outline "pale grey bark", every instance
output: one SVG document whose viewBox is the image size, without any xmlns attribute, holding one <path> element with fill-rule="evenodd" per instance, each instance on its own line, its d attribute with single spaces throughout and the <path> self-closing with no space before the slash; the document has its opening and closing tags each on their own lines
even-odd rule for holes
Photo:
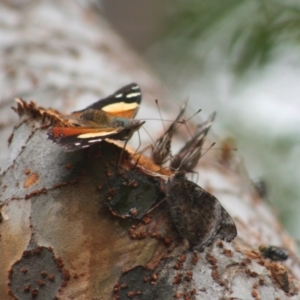
<svg viewBox="0 0 300 300">
<path fill-rule="evenodd" d="M 151 117 L 155 112 L 154 98 L 162 99 L 162 106 L 169 106 L 169 118 L 175 118 L 176 108 L 163 90 L 162 86 L 145 64 L 108 25 L 98 9 L 90 5 L 83 6 L 73 1 L 15 1 L 15 3 L 0 3 L 1 75 L 1 154 L 2 170 L 0 192 L 2 222 L 0 226 L 1 237 L 0 244 L 0 295 L 5 295 L 6 299 L 13 299 L 11 292 L 20 299 L 31 299 L 36 291 L 39 299 L 53 299 L 54 295 L 62 299 L 109 299 L 118 295 L 124 300 L 134 291 L 137 299 L 172 299 L 176 295 L 181 299 L 251 299 L 298 299 L 297 288 L 300 275 L 300 263 L 294 252 L 294 244 L 282 228 L 271 208 L 260 197 L 249 180 L 240 160 L 235 153 L 231 159 L 221 159 L 217 152 L 212 151 L 201 160 L 198 184 L 216 196 L 234 219 L 238 229 L 238 237 L 231 243 L 218 243 L 197 256 L 198 262 L 190 251 L 186 251 L 185 243 L 181 243 L 169 254 L 167 234 L 175 240 L 179 237 L 173 229 L 166 206 L 153 212 L 155 223 L 139 225 L 128 233 L 131 222 L 112 215 L 104 204 L 105 195 L 100 186 L 108 183 L 105 172 L 105 164 L 114 152 L 103 148 L 102 161 L 94 152 L 89 158 L 84 152 L 64 153 L 61 148 L 48 140 L 39 118 L 31 119 L 25 114 L 20 120 L 10 109 L 16 96 L 35 101 L 39 105 L 67 112 L 82 108 L 103 96 L 110 94 L 123 85 L 135 81 L 141 85 L 144 97 L 138 118 Z M 259 244 L 271 244 L 280 245 L 290 249 L 290 260 L 281 266 L 263 260 L 257 252 Z M 23 264 L 29 261 L 29 266 L 39 266 L 39 259 L 45 264 L 45 273 L 36 275 L 25 269 Z M 157 136 L 161 124 L 151 123 L 150 128 L 152 136 Z M 8 149 L 5 141 L 16 124 L 12 140 Z M 155 239 L 152 234 L 157 230 L 166 240 Z M 34 278 L 36 285 L 26 286 Z M 135 279 L 134 283 L 128 281 L 128 275 Z M 34 249 L 25 257 L 24 251 Z M 142 232 L 147 232 L 146 238 L 142 238 Z M 168 259 L 160 259 L 168 254 Z M 138 290 L 143 294 L 137 297 Z M 124 270 L 130 271 L 122 276 Z"/>
</svg>

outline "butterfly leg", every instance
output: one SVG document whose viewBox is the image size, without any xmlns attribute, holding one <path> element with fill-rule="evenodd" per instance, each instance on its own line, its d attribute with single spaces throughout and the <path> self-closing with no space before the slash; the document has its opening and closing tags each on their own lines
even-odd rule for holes
<svg viewBox="0 0 300 300">
<path fill-rule="evenodd" d="M 158 207 L 159 206 L 165 201 L 166 201 L 166 198 L 163 199 L 154 206 L 149 210 L 148 210 L 146 214 L 148 214 Z"/>
<path fill-rule="evenodd" d="M 126 140 L 120 154 L 117 166 L 117 168 L 119 168 L 121 161 L 122 156 L 128 142 L 128 140 Z"/>
</svg>

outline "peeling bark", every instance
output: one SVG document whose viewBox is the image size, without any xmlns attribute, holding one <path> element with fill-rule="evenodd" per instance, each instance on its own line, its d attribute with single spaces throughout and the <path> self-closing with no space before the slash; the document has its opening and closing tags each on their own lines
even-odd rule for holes
<svg viewBox="0 0 300 300">
<path fill-rule="evenodd" d="M 7 108 L 14 105 L 9 99 L 18 96 L 34 100 L 44 107 L 50 106 L 68 112 L 81 108 L 131 81 L 138 81 L 147 99 L 142 104 L 148 117 L 152 110 L 150 103 L 155 98 L 165 96 L 159 84 L 146 67 L 95 11 L 89 7 L 81 7 L 72 1 L 30 1 L 12 5 L 2 3 L 0 10 L 4 17 L 0 30 L 3 35 L 10 29 L 14 34 L 2 49 L 3 84 L 2 112 L 6 115 L 5 134 L 15 125 L 7 151 L 8 155 L 3 164 L 0 187 L 1 215 L 0 230 L 1 234 L 0 245 L 1 252 L 0 293 L 8 299 L 220 299 L 300 299 L 298 294 L 300 271 L 300 263 L 294 252 L 293 243 L 283 230 L 274 213 L 258 194 L 246 174 L 241 163 L 234 155 L 230 156 L 225 148 L 221 155 L 212 151 L 202 159 L 197 169 L 199 176 L 198 184 L 217 197 L 235 221 L 239 236 L 231 243 L 218 241 L 201 253 L 191 251 L 186 241 L 180 237 L 173 224 L 167 204 L 163 203 L 149 214 L 144 214 L 164 197 L 164 192 L 161 188 L 162 179 L 155 173 L 160 169 L 144 156 L 136 165 L 129 152 L 122 155 L 121 166 L 117 165 L 121 151 L 117 145 L 104 142 L 88 149 L 67 153 L 47 139 L 46 133 L 48 126 L 55 122 L 55 113 L 35 108 L 34 104 L 26 108 L 18 107 L 19 122 Z M 289 248 L 289 261 L 282 263 L 272 262 L 262 256 L 258 249 L 260 244 L 274 244 Z M 149 98 L 150 90 L 155 96 Z M 164 97 L 167 104 L 171 100 Z"/>
</svg>

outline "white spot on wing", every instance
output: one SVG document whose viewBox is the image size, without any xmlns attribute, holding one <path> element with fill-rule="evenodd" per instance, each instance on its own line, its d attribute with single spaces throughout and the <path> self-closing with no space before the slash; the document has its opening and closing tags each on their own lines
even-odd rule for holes
<svg viewBox="0 0 300 300">
<path fill-rule="evenodd" d="M 89 140 L 88 143 L 93 143 L 102 141 L 104 139 L 96 139 L 92 140 Z"/>
<path fill-rule="evenodd" d="M 127 93 L 126 98 L 131 98 L 141 95 L 141 93 L 139 92 L 134 92 L 132 93 L 128 94 Z"/>
<path fill-rule="evenodd" d="M 117 98 L 121 98 L 123 95 L 123 93 L 119 93 L 121 94 L 118 94 L 114 97 Z"/>
<path fill-rule="evenodd" d="M 100 137 L 104 137 L 110 134 L 118 132 L 119 131 L 115 130 L 113 131 L 107 131 L 91 133 L 87 133 L 79 135 L 78 138 L 85 139 L 90 139 L 99 137 L 100 138 Z M 104 138 L 101 139 L 102 140 Z"/>
</svg>

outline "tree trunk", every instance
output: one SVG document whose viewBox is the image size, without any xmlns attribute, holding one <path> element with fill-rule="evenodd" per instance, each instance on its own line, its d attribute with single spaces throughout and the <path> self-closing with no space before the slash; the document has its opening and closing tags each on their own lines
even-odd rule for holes
<svg viewBox="0 0 300 300">
<path fill-rule="evenodd" d="M 198 164 L 199 179 L 198 184 L 217 197 L 237 224 L 238 236 L 230 243 L 218 241 L 201 253 L 192 251 L 175 229 L 167 203 L 163 203 L 146 215 L 150 208 L 164 198 L 164 179 L 150 160 L 144 157 L 136 164 L 131 162 L 130 154 L 124 151 L 120 166 L 118 162 L 122 149 L 111 143 L 104 142 L 90 148 L 68 153 L 49 141 L 46 134 L 48 127 L 55 122 L 45 111 L 22 102 L 17 106 L 11 99 L 17 96 L 34 101 L 40 106 L 51 107 L 67 113 L 83 108 L 103 96 L 107 96 L 125 84 L 135 81 L 141 85 L 144 98 L 138 118 L 151 117 L 155 108 L 154 99 L 161 99 L 170 107 L 172 103 L 165 94 L 159 82 L 147 67 L 113 31 L 105 21 L 98 8 L 90 4 L 83 7 L 72 1 L 32 1 L 0 4 L 2 20 L 0 29 L 3 36 L 1 52 L 2 92 L 1 106 L 2 114 L 1 159 L 3 163 L 0 191 L 1 209 L 1 252 L 0 291 L 1 299 L 207 299 L 299 299 L 298 291 L 300 272 L 300 263 L 294 251 L 294 244 L 281 227 L 274 213 L 249 180 L 241 162 L 224 144 L 221 152 L 210 151 Z M 289 260 L 283 264 L 264 259 L 258 250 L 260 244 L 275 244 L 289 249 Z M 157 137 L 159 125 L 152 125 L 150 133 Z M 5 143 L 14 124 L 16 124 L 7 149 Z M 15 107 L 20 119 L 9 109 L 11 105 Z M 171 119 L 176 117 L 169 111 Z M 179 134 L 178 142 L 183 140 Z"/>
</svg>

